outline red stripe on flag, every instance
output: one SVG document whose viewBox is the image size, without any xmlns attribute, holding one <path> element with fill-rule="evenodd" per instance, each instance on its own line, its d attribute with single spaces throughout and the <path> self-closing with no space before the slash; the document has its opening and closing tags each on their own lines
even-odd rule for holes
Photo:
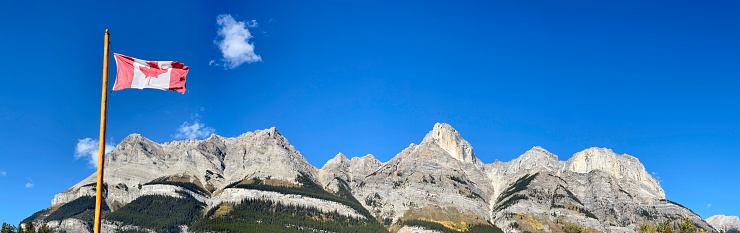
<svg viewBox="0 0 740 233">
<path fill-rule="evenodd" d="M 186 89 L 186 76 L 188 72 L 189 67 L 181 63 L 177 62 L 172 62 L 172 67 L 170 75 L 170 90 L 174 90 L 180 93 L 184 94 Z"/>
<path fill-rule="evenodd" d="M 113 89 L 114 91 L 121 90 L 126 88 L 130 88 L 133 80 L 134 72 L 134 58 L 120 54 L 114 53 L 114 57 L 117 65 L 117 73 L 116 78 Z"/>
</svg>

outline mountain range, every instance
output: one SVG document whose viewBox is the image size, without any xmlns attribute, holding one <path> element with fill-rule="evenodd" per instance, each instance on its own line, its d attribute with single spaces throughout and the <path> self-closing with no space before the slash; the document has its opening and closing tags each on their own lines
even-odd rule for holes
<svg viewBox="0 0 740 233">
<path fill-rule="evenodd" d="M 676 225 L 683 218 L 689 218 L 696 227 L 712 232 L 718 231 L 688 208 L 667 199 L 658 181 L 649 174 L 637 158 L 626 154 L 617 154 L 606 148 L 589 148 L 576 153 L 566 161 L 540 147 L 534 147 L 511 161 L 485 164 L 478 159 L 471 145 L 450 125 L 438 122 L 419 144 L 411 144 L 387 162 L 381 162 L 372 155 L 348 158 L 340 152 L 320 169 L 313 166 L 274 128 L 250 132 L 231 138 L 212 135 L 208 139 L 176 141 L 158 144 L 138 134 L 128 135 L 105 159 L 105 199 L 103 232 L 544 232 L 562 232 L 565 225 L 576 225 L 586 230 L 602 232 L 637 232 L 643 223 L 657 224 L 666 220 Z M 93 174 L 53 197 L 50 207 L 36 213 L 22 222 L 33 221 L 37 227 L 46 223 L 53 231 L 91 232 L 95 190 L 96 174 Z"/>
</svg>

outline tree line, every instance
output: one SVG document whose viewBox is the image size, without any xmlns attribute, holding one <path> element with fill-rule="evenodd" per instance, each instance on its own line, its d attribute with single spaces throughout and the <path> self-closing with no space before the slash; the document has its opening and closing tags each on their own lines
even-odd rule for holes
<svg viewBox="0 0 740 233">
<path fill-rule="evenodd" d="M 15 225 L 8 224 L 4 222 L 2 225 L 0 229 L 0 233 L 49 233 L 51 232 L 48 227 L 45 223 L 43 224 L 39 227 L 35 227 L 33 223 L 34 222 L 28 222 L 25 224 L 20 225 L 17 227 L 13 226 Z"/>
</svg>

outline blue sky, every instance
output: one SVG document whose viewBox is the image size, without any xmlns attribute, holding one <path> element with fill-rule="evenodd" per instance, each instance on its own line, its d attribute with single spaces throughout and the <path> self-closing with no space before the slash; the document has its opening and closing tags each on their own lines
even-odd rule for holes
<svg viewBox="0 0 740 233">
<path fill-rule="evenodd" d="M 537 144 L 565 159 L 585 148 L 596 146 L 634 155 L 660 180 L 668 199 L 681 203 L 705 218 L 715 214 L 740 215 L 740 168 L 740 55 L 740 1 L 463 1 L 350 1 L 178 2 L 82 2 L 74 4 L 5 1 L 0 4 L 0 67 L 3 71 L 0 98 L 0 220 L 14 224 L 33 213 L 49 206 L 53 196 L 93 173 L 84 146 L 98 137 L 101 73 L 104 29 L 111 29 L 111 51 L 147 60 L 177 60 L 190 66 L 187 94 L 154 90 L 122 90 L 109 95 L 108 136 L 113 145 L 132 133 L 139 133 L 159 143 L 183 137 L 201 137 L 211 132 L 230 137 L 258 129 L 276 126 L 313 165 L 320 167 L 338 152 L 354 157 L 371 153 L 385 162 L 411 143 L 419 143 L 435 122 L 450 122 L 472 145 L 482 162 L 509 161 Z M 219 36 L 218 15 L 229 15 L 235 23 L 222 26 L 241 28 L 242 35 Z M 227 50 L 232 56 L 225 58 L 218 43 L 227 38 L 241 46 Z"/>
</svg>

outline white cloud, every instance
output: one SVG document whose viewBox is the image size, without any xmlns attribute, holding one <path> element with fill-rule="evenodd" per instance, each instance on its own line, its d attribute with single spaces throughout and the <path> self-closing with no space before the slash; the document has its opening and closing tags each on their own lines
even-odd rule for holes
<svg viewBox="0 0 740 233">
<path fill-rule="evenodd" d="M 224 62 L 223 66 L 228 69 L 233 69 L 246 62 L 251 63 L 261 61 L 261 57 L 254 52 L 255 47 L 253 43 L 249 43 L 249 39 L 253 38 L 248 28 L 258 27 L 258 24 L 256 20 L 252 20 L 247 22 L 241 21 L 236 21 L 230 14 L 223 14 L 218 16 L 217 15 L 218 33 L 218 38 L 214 42 L 219 48 L 223 56 L 222 61 Z"/>
<path fill-rule="evenodd" d="M 177 133 L 173 135 L 174 138 L 179 139 L 189 139 L 204 138 L 209 136 L 215 132 L 213 128 L 204 126 L 206 124 L 200 123 L 196 118 L 192 124 L 185 122 L 177 128 Z"/>
<path fill-rule="evenodd" d="M 7 174 L 7 172 L 3 170 L 1 171 L 0 172 L 0 176 L 6 176 Z"/>
<path fill-rule="evenodd" d="M 88 160 L 89 167 L 93 168 L 97 168 L 98 162 L 98 155 L 99 141 L 89 138 L 85 138 L 83 139 L 79 139 L 75 149 L 74 157 L 77 161 L 77 159 L 84 159 Z M 105 147 L 105 151 L 104 151 L 106 155 L 115 149 L 115 145 L 110 142 L 106 142 Z"/>
<path fill-rule="evenodd" d="M 711 208 L 712 206 L 711 202 L 710 204 L 707 204 L 706 208 Z"/>
<path fill-rule="evenodd" d="M 34 186 L 34 184 L 29 182 L 25 184 L 25 188 L 28 189 L 35 187 Z"/>
<path fill-rule="evenodd" d="M 660 176 L 659 177 L 657 172 L 652 172 L 651 174 L 655 180 L 659 182 L 659 183 L 663 183 L 663 181 Z"/>
<path fill-rule="evenodd" d="M 258 27 L 259 25 L 257 21 L 256 20 L 252 20 L 248 22 L 247 23 L 247 27 L 252 28 Z"/>
<path fill-rule="evenodd" d="M 215 62 L 215 60 L 210 60 L 209 63 L 209 65 L 213 65 Z"/>
</svg>

